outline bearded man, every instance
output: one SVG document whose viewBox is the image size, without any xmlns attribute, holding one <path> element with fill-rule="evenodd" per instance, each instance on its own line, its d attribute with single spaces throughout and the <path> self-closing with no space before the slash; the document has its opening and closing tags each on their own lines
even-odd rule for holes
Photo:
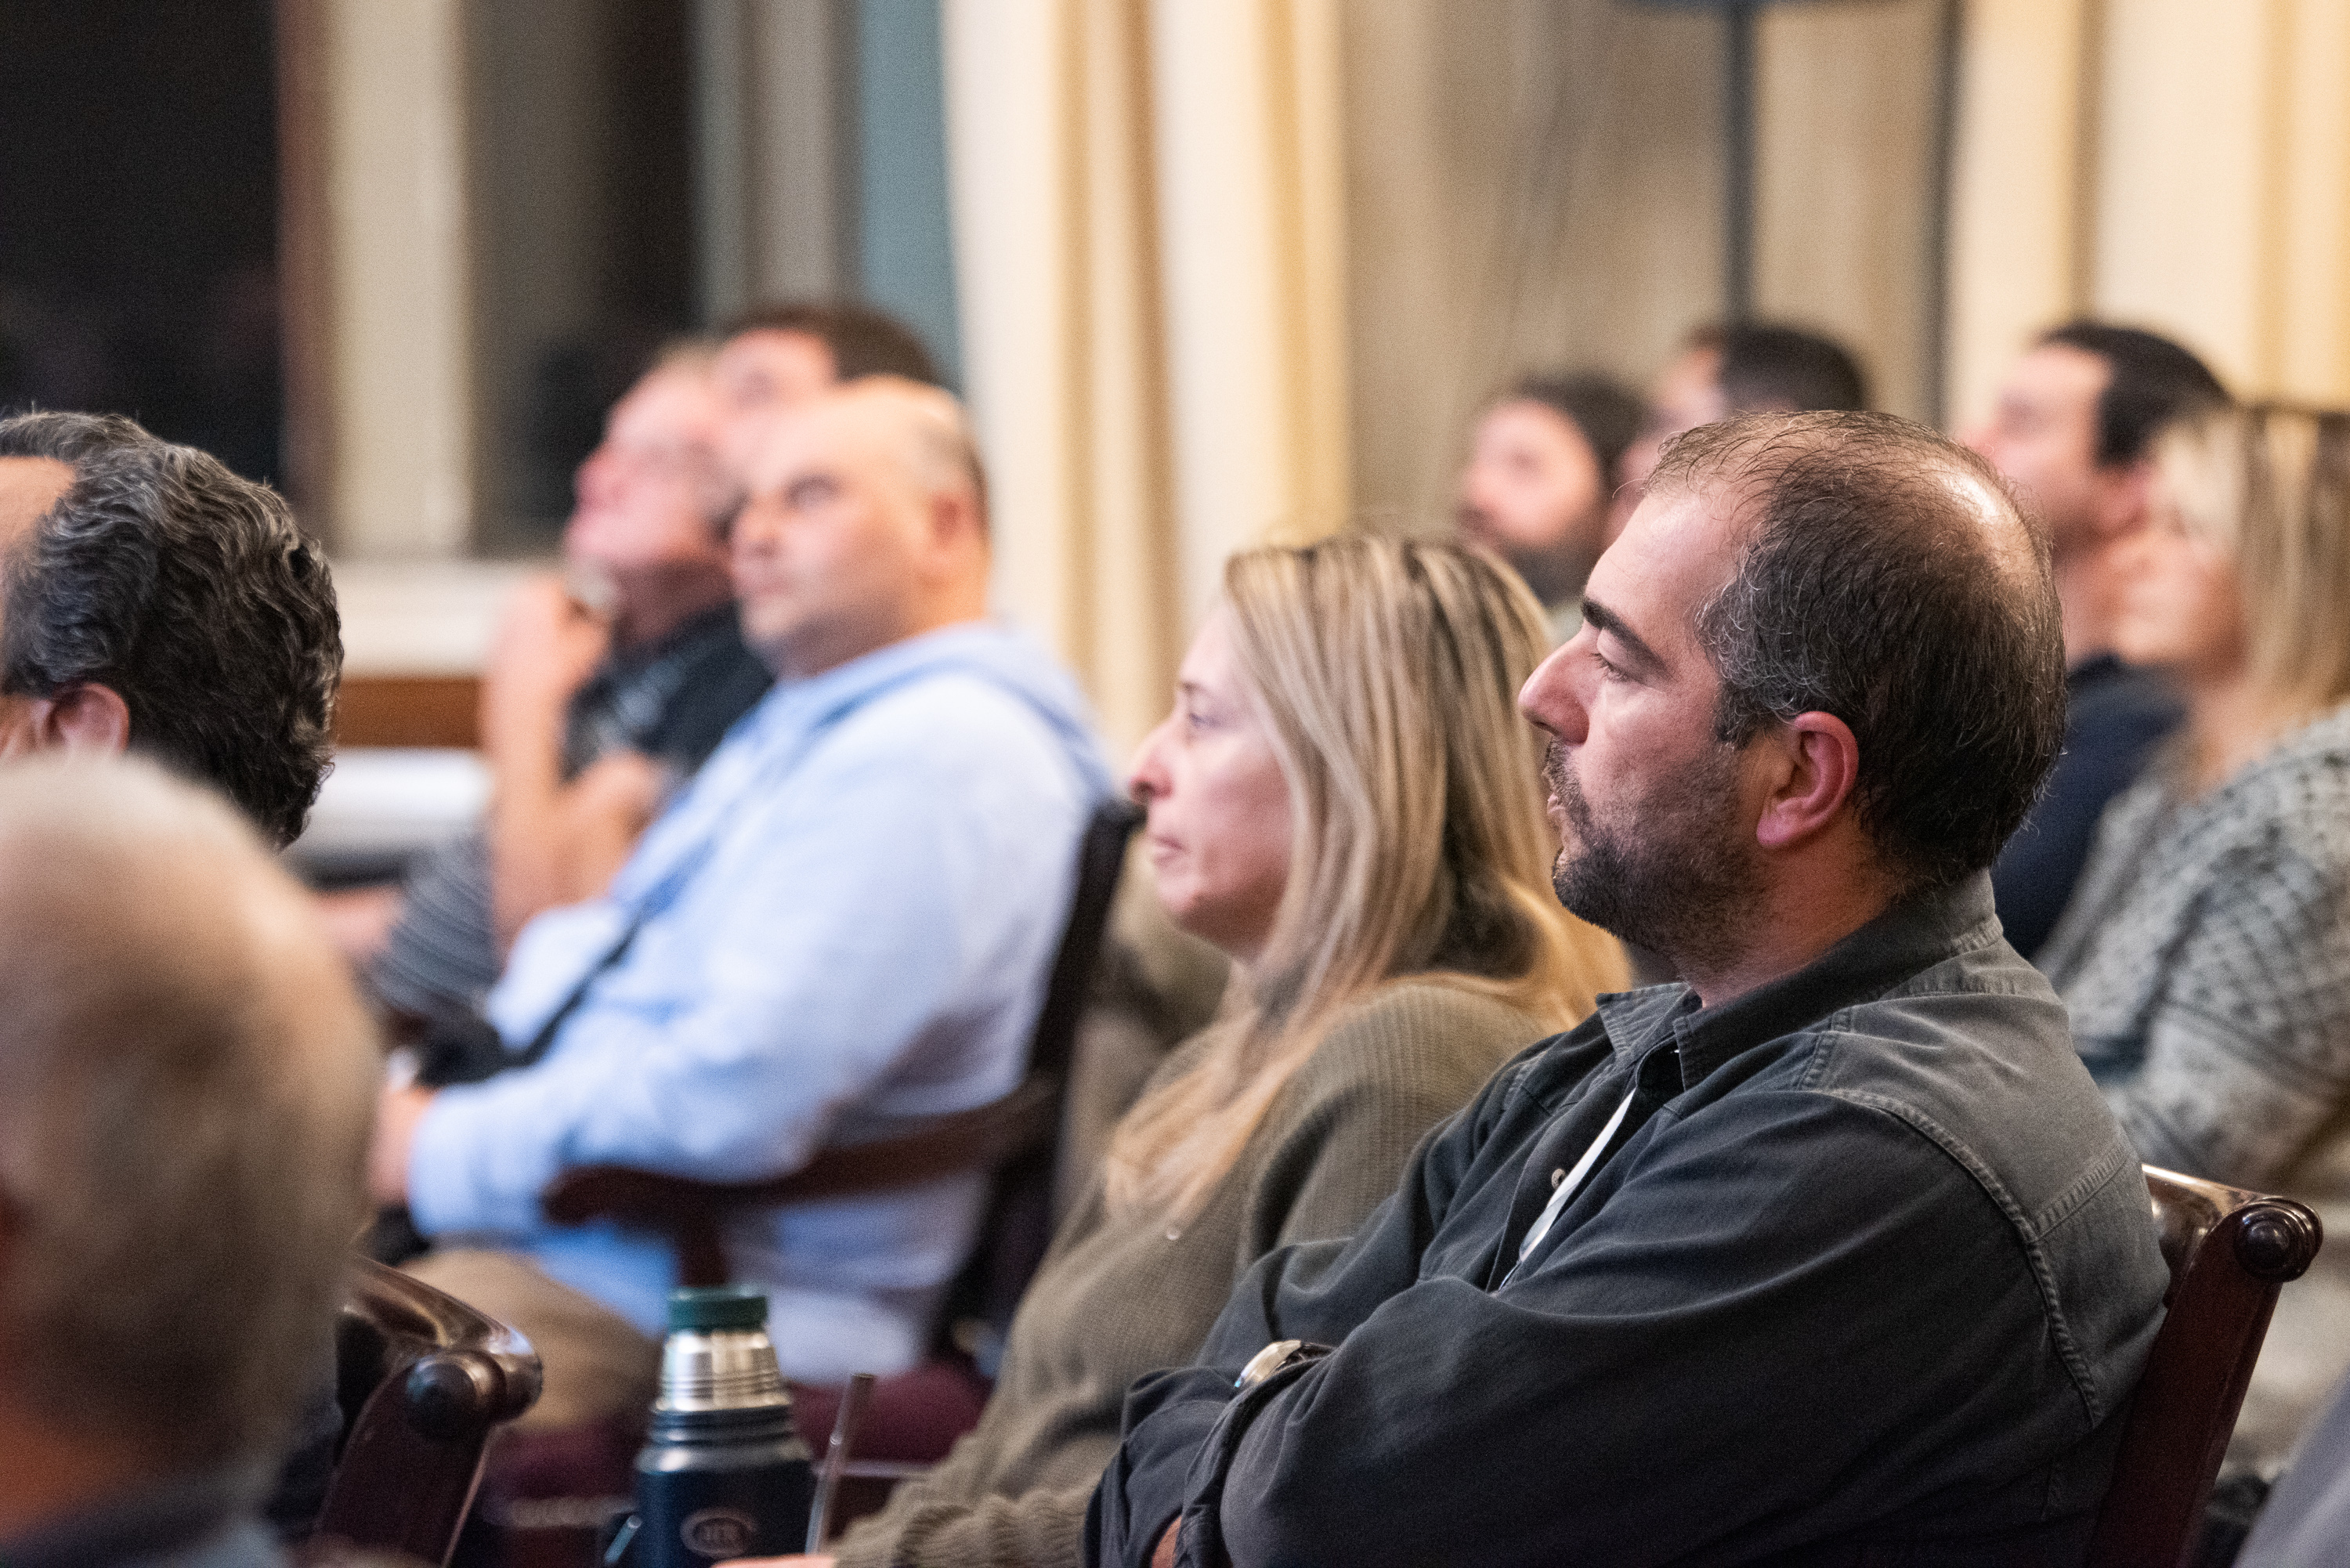
<svg viewBox="0 0 2350 1568">
<path fill-rule="evenodd" d="M 1531 1047 L 1419 1149 L 1397 1191 L 1353 1239 L 1277 1251 L 1241 1280 L 1194 1367 L 1142 1380 L 1087 1522 L 1091 1563 L 1644 1564 L 2079 1563 L 2167 1283 L 2137 1162 L 2074 1053 L 2061 1002 L 2001 936 L 1986 871 L 2057 752 L 2064 663 L 2049 545 L 1984 462 L 1919 426 L 1874 413 L 1756 415 L 1693 431 L 1668 446 L 1640 506 L 1589 578 L 1583 629 L 1531 677 L 1521 705 L 1548 732 L 1559 895 L 1569 909 L 1669 960 L 1684 981 L 1607 997 L 1577 1029 Z"/>
</svg>

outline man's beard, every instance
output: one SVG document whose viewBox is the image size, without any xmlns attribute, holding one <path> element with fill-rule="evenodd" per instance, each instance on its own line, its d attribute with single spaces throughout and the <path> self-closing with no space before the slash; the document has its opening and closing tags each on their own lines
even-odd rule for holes
<svg viewBox="0 0 2350 1568">
<path fill-rule="evenodd" d="M 1545 754 L 1544 776 L 1567 821 L 1552 880 L 1557 896 L 1568 911 L 1634 946 L 1648 949 L 1686 975 L 1720 968 L 1739 953 L 1762 884 L 1761 871 L 1736 821 L 1737 752 L 1728 745 L 1639 802 L 1629 833 L 1600 824 L 1555 742 Z"/>
</svg>

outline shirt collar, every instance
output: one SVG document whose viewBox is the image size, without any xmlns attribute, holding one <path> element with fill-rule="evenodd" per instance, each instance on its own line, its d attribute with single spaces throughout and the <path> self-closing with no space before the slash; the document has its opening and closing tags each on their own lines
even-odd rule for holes
<svg viewBox="0 0 2350 1568">
<path fill-rule="evenodd" d="M 1682 1089 L 1693 1087 L 1723 1064 L 1757 1044 L 1797 1032 L 1846 1007 L 1880 997 L 1907 979 L 1955 953 L 1998 940 L 1989 873 L 1978 872 L 1945 887 L 1912 895 L 1892 906 L 1804 967 L 1711 1009 L 1700 1007 L 1694 992 L 1679 981 L 1601 997 L 1596 1004 L 1616 1059 L 1628 1070 L 1669 1036 L 1674 1041 Z"/>
</svg>

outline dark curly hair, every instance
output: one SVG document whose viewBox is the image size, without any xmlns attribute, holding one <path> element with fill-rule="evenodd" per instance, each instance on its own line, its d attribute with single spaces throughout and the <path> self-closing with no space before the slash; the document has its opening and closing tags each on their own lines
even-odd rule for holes
<svg viewBox="0 0 2350 1568">
<path fill-rule="evenodd" d="M 336 597 L 323 552 L 300 532 L 285 500 L 267 486 L 243 480 L 204 452 L 161 441 L 127 417 L 36 411 L 0 421 L 0 457 L 52 458 L 74 470 L 73 484 L 27 534 L 0 556 L 0 692 L 44 698 L 78 684 L 101 684 L 121 696 L 129 711 L 131 747 L 224 792 L 280 846 L 299 835 L 329 763 L 332 719 L 342 656 Z"/>
<path fill-rule="evenodd" d="M 2061 746 L 2065 711 L 2062 632 L 2048 538 L 1985 461 L 1921 425 L 1877 412 L 1751 414 L 1689 432 L 1666 444 L 1649 493 L 1729 494 L 1747 526 L 1732 579 L 1699 612 L 1698 635 L 1721 679 L 1717 738 L 1731 744 L 1804 711 L 1826 711 L 1850 726 L 1860 750 L 1853 805 L 1885 863 L 1910 888 L 1946 885 L 1990 864 L 2027 813 Z"/>
</svg>

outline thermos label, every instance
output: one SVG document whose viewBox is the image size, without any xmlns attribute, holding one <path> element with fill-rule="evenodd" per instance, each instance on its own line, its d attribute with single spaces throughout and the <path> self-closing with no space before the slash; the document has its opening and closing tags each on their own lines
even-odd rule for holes
<svg viewBox="0 0 2350 1568">
<path fill-rule="evenodd" d="M 759 1532 L 757 1521 L 745 1511 L 732 1508 L 716 1507 L 702 1509 L 688 1515 L 679 1527 L 681 1542 L 691 1551 L 715 1560 L 743 1555 L 754 1547 Z"/>
</svg>

